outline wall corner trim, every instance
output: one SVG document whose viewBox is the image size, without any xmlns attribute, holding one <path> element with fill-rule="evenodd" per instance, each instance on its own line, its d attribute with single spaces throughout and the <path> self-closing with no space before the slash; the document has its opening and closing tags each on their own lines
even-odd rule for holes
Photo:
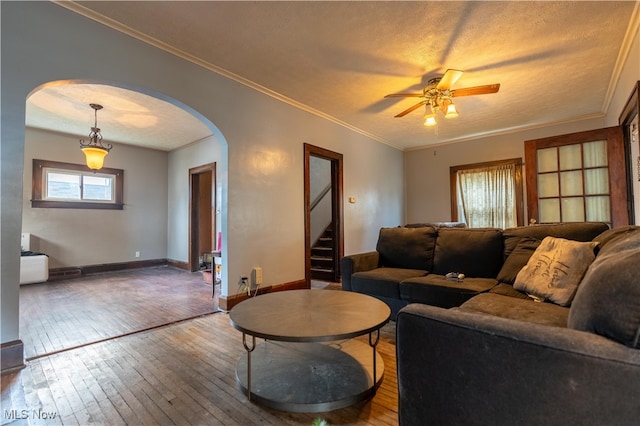
<svg viewBox="0 0 640 426">
<path fill-rule="evenodd" d="M 2 375 L 14 372 L 23 368 L 26 367 L 24 360 L 24 346 L 22 340 L 14 340 L 6 343 L 2 343 L 0 347 L 1 373 Z"/>
</svg>

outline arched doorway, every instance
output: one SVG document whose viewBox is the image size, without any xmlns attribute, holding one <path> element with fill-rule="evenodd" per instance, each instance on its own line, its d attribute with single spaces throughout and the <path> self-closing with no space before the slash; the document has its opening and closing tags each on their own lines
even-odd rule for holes
<svg viewBox="0 0 640 426">
<path fill-rule="evenodd" d="M 153 265 L 163 262 L 189 270 L 189 169 L 204 164 L 214 164 L 218 161 L 226 162 L 226 142 L 214 125 L 192 109 L 162 95 L 100 82 L 56 81 L 37 87 L 27 99 L 24 161 L 24 175 L 23 228 L 32 234 L 35 249 L 49 255 L 51 269 L 99 272 Z M 96 118 L 105 140 L 114 146 L 105 160 L 105 167 L 117 167 L 125 172 L 124 208 L 115 215 L 100 209 L 37 209 L 30 206 L 31 165 L 34 158 L 43 158 L 61 162 L 81 164 L 84 160 L 77 141 L 86 137 L 94 123 L 88 104 L 96 102 L 105 106 Z M 224 231 L 221 215 L 226 211 L 223 203 L 211 208 L 211 231 Z M 214 194 L 223 192 L 214 185 L 209 187 L 211 204 L 219 200 Z M 226 179 L 216 180 L 214 168 L 209 179 L 225 183 Z M 21 325 L 28 323 L 29 318 L 21 318 Z"/>
</svg>

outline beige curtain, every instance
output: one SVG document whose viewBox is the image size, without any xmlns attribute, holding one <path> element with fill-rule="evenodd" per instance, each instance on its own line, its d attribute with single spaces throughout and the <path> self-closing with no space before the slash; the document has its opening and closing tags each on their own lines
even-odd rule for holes
<svg viewBox="0 0 640 426">
<path fill-rule="evenodd" d="M 496 166 L 462 170 L 457 173 L 458 220 L 463 221 L 471 228 L 487 227 L 504 228 L 517 226 L 515 179 L 516 171 L 514 163 Z"/>
</svg>

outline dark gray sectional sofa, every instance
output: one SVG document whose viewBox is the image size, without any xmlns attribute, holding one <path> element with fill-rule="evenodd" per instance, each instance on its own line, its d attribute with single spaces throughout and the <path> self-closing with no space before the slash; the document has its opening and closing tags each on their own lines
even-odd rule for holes
<svg viewBox="0 0 640 426">
<path fill-rule="evenodd" d="M 574 223 L 522 227 L 503 230 L 489 229 L 455 229 L 435 227 L 381 229 L 376 252 L 347 256 L 342 261 L 343 289 L 369 294 L 388 303 L 396 315 L 397 363 L 400 425 L 552 425 L 569 424 L 592 425 L 640 425 L 640 227 L 634 226 L 612 229 L 601 223 Z M 513 286 L 515 278 L 546 235 L 577 241 L 594 241 L 598 243 L 595 260 L 588 267 L 569 306 L 534 301 Z M 447 272 L 462 272 L 467 276 L 460 282 L 445 279 Z"/>
<path fill-rule="evenodd" d="M 489 292 L 505 293 L 517 297 L 527 297 L 512 291 L 512 285 L 519 268 L 503 269 L 506 260 L 524 237 L 541 240 L 547 235 L 577 241 L 589 241 L 609 228 L 605 223 L 587 222 L 529 226 L 502 230 L 493 228 L 480 229 L 434 226 L 384 228 L 380 230 L 376 251 L 346 256 L 341 260 L 342 290 L 356 291 L 376 297 L 386 302 L 391 307 L 393 319 L 401 308 L 410 303 L 421 303 L 446 308 L 456 307 L 478 294 Z M 445 275 L 451 272 L 463 273 L 466 277 L 460 282 L 447 279 Z"/>
</svg>

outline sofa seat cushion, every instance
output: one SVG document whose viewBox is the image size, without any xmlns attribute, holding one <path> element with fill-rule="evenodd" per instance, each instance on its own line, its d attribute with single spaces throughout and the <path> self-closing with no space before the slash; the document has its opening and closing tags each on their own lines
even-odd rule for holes
<svg viewBox="0 0 640 426">
<path fill-rule="evenodd" d="M 400 297 L 412 303 L 421 303 L 445 308 L 449 308 L 458 306 L 477 294 L 488 291 L 498 283 L 495 279 L 487 278 L 465 278 L 461 281 L 447 279 L 444 275 L 430 274 L 422 277 L 410 278 L 406 279 L 400 283 Z"/>
<path fill-rule="evenodd" d="M 426 270 L 422 270 L 398 268 L 381 267 L 368 271 L 354 273 L 351 278 L 351 287 L 353 291 L 368 294 L 374 296 L 379 296 L 400 299 L 399 283 L 405 279 L 423 276 L 428 272 Z"/>
<path fill-rule="evenodd" d="M 531 300 L 531 298 L 525 293 L 515 289 L 512 285 L 504 283 L 499 283 L 488 292 L 490 293 L 503 295 L 505 296 L 518 298 L 520 299 Z"/>
<path fill-rule="evenodd" d="M 451 272 L 464 273 L 467 277 L 484 278 L 495 278 L 500 270 L 503 263 L 503 251 L 502 230 L 493 228 L 482 228 L 478 229 L 462 228 L 439 228 L 435 249 L 433 273 L 440 275 L 445 275 Z"/>
<path fill-rule="evenodd" d="M 628 229 L 608 240 L 585 275 L 578 289 L 570 311 L 568 326 L 574 329 L 595 333 L 631 347 L 640 349 L 640 279 L 640 229 Z"/>
<path fill-rule="evenodd" d="M 537 302 L 529 299 L 526 300 L 493 293 L 486 293 L 477 295 L 461 305 L 459 309 L 466 311 L 477 312 L 499 317 L 543 325 L 567 328 L 569 309 L 552 303 Z"/>
<path fill-rule="evenodd" d="M 380 231 L 376 249 L 380 255 L 380 265 L 385 267 L 394 268 L 402 268 L 422 270 L 431 270 L 433 265 L 434 249 L 436 241 L 437 233 L 436 229 L 432 227 L 410 228 L 396 227 L 398 228 L 381 228 Z"/>
</svg>

